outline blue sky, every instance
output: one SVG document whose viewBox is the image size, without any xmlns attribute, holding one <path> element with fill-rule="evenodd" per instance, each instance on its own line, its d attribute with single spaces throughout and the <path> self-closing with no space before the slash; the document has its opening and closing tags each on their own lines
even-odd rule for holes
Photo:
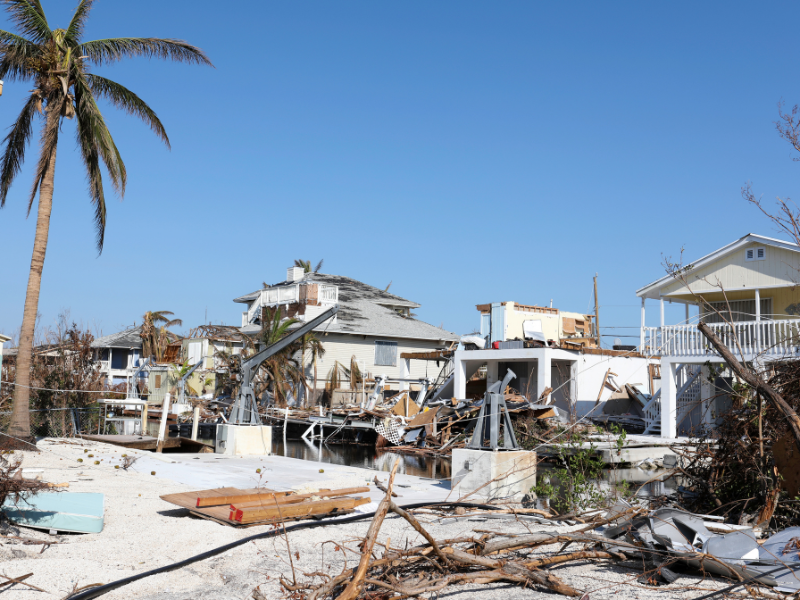
<svg viewBox="0 0 800 600">
<path fill-rule="evenodd" d="M 697 258 L 749 232 L 776 235 L 770 223 L 741 199 L 740 188 L 747 180 L 770 203 L 775 196 L 797 196 L 800 166 L 774 130 L 778 102 L 800 103 L 795 23 L 800 15 L 797 3 L 746 3 L 322 2 L 243 2 L 227 5 L 199 0 L 97 1 L 86 37 L 149 36 L 183 38 L 207 51 L 217 69 L 137 59 L 95 70 L 133 89 L 157 111 L 171 137 L 172 151 L 166 150 L 144 125 L 104 104 L 105 114 L 128 167 L 129 185 L 124 201 L 109 196 L 105 251 L 96 254 L 91 208 L 70 122 L 65 125 L 57 163 L 56 190 L 40 304 L 41 322 L 51 324 L 63 309 L 98 332 L 111 333 L 137 320 L 148 310 L 172 309 L 188 328 L 208 321 L 238 324 L 241 310 L 231 299 L 282 278 L 294 258 L 325 259 L 324 271 L 353 277 L 421 303 L 419 318 L 462 334 L 478 326 L 477 303 L 510 300 L 583 311 L 591 307 L 592 275 L 599 273 L 602 326 L 639 326 L 637 289 L 663 275 L 661 254 Z M 15 332 L 21 320 L 36 219 L 25 217 L 36 143 L 0 217 L 0 332 Z M 31 85 L 7 82 L 0 101 L 0 129 L 11 125 Z M 67 25 L 74 2 L 43 0 L 51 26 Z M 680 321 L 683 308 L 670 309 L 668 320 Z M 637 335 L 635 330 L 608 329 L 603 333 Z M 658 320 L 655 303 L 647 320 Z"/>
</svg>

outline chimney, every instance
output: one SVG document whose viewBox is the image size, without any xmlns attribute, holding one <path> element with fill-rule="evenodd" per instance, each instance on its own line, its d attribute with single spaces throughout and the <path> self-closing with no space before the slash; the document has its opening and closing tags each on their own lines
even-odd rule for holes
<svg viewBox="0 0 800 600">
<path fill-rule="evenodd" d="M 305 272 L 302 267 L 291 267 L 287 269 L 287 282 L 293 282 L 301 280 L 304 276 Z"/>
</svg>

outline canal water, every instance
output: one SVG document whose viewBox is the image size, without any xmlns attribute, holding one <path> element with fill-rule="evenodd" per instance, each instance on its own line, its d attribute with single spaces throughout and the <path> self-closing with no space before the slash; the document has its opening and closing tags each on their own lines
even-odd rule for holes
<svg viewBox="0 0 800 600">
<path fill-rule="evenodd" d="M 273 453 L 282 456 L 331 464 L 344 465 L 379 471 L 391 471 L 396 458 L 402 459 L 397 471 L 410 475 L 433 479 L 451 479 L 451 462 L 449 457 L 441 458 L 415 455 L 379 450 L 369 446 L 350 444 L 315 444 L 301 440 L 287 440 L 285 446 L 283 439 L 273 439 Z"/>
</svg>

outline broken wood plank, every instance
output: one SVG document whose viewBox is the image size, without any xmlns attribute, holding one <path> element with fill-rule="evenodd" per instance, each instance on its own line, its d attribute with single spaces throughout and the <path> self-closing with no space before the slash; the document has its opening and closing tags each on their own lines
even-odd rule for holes
<svg viewBox="0 0 800 600">
<path fill-rule="evenodd" d="M 339 510 L 348 510 L 370 502 L 370 498 L 343 498 L 338 499 L 306 502 L 281 506 L 273 508 L 263 508 L 257 507 L 231 510 L 230 520 L 242 523 L 247 523 L 255 521 L 278 520 L 301 516 L 309 516 L 328 513 Z"/>
<path fill-rule="evenodd" d="M 304 494 L 293 494 L 281 496 L 277 494 L 273 495 L 269 494 L 265 495 L 261 495 L 258 499 L 233 502 L 230 503 L 231 510 L 239 508 L 252 508 L 261 506 L 270 507 L 281 505 L 295 504 L 301 502 L 307 501 L 313 498 L 333 498 L 347 496 L 352 494 L 367 493 L 370 491 L 368 487 L 360 487 L 358 488 L 348 488 L 337 490 L 333 490 L 323 489 L 316 492 Z"/>
</svg>

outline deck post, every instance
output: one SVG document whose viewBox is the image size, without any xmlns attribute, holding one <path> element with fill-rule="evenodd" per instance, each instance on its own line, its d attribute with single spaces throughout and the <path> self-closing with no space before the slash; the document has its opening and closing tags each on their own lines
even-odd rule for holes
<svg viewBox="0 0 800 600">
<path fill-rule="evenodd" d="M 761 319 L 760 298 L 760 290 L 755 288 L 755 309 L 756 331 L 756 342 L 757 346 L 756 353 L 760 352 L 762 348 L 762 342 L 761 327 L 760 323 Z"/>
<path fill-rule="evenodd" d="M 198 432 L 200 417 L 200 405 L 196 404 L 193 409 L 193 417 L 191 439 L 196 442 L 198 436 Z"/>
<path fill-rule="evenodd" d="M 671 362 L 667 358 L 662 358 L 661 363 L 661 393 L 660 397 L 661 409 L 661 437 L 669 438 L 673 438 L 677 437 L 677 375 L 676 364 Z"/>
<path fill-rule="evenodd" d="M 640 339 L 639 352 L 643 354 L 644 353 L 645 337 L 645 323 L 646 325 L 645 316 L 645 297 L 642 297 L 641 302 L 641 316 Z"/>
</svg>

